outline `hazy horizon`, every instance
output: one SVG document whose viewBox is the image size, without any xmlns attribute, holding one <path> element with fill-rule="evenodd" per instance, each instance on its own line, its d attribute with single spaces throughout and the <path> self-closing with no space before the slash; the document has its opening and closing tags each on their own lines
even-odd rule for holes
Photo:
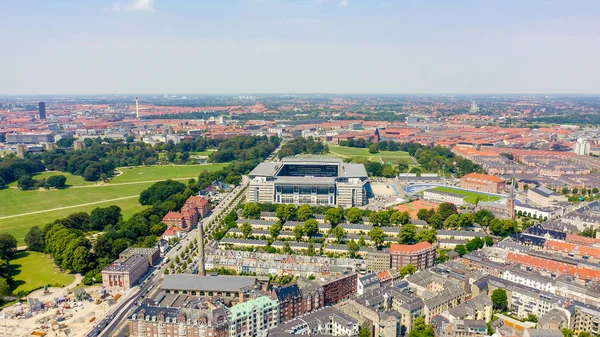
<svg viewBox="0 0 600 337">
<path fill-rule="evenodd" d="M 55 3 L 38 0 L 5 3 L 0 17 L 1 65 L 0 95 L 160 95 L 164 94 L 197 95 L 265 94 L 462 95 L 595 95 L 600 94 L 600 2 L 587 0 L 570 3 L 558 1 L 479 1 L 458 0 L 449 4 L 442 1 L 328 0 L 208 0 L 200 2 L 176 0 L 65 0 Z"/>
</svg>

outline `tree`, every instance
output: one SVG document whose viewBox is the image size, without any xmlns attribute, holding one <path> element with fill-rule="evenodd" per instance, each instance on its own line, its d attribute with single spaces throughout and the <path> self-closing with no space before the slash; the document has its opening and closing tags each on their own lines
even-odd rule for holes
<svg viewBox="0 0 600 337">
<path fill-rule="evenodd" d="M 332 227 L 334 227 L 342 221 L 344 217 L 344 213 L 342 208 L 340 207 L 336 207 L 338 208 L 332 208 L 328 209 L 325 213 L 325 221 L 328 221 Z"/>
<path fill-rule="evenodd" d="M 92 225 L 92 229 L 97 230 L 102 230 L 110 225 L 115 225 L 122 219 L 121 208 L 115 205 L 111 205 L 111 206 L 103 208 L 96 208 L 91 212 L 90 217 L 90 221 Z M 162 233 L 157 234 L 163 234 Z"/>
<path fill-rule="evenodd" d="M 460 222 L 459 220 L 460 227 L 465 228 L 472 225 L 475 221 L 475 215 L 472 213 L 466 212 L 468 213 L 462 213 L 460 216 Z"/>
<path fill-rule="evenodd" d="M 466 249 L 465 245 L 458 244 L 453 250 L 461 256 L 462 256 L 467 253 L 467 249 Z"/>
<path fill-rule="evenodd" d="M 104 171 L 104 167 L 102 163 L 96 162 L 94 162 L 89 165 L 86 168 L 82 175 L 85 181 L 96 181 L 100 179 L 100 175 L 105 172 Z"/>
<path fill-rule="evenodd" d="M 531 313 L 530 313 L 525 320 L 526 321 L 537 323 L 538 321 L 538 320 L 537 316 Z"/>
<path fill-rule="evenodd" d="M 411 264 L 408 264 L 399 269 L 400 275 L 403 279 L 406 276 L 414 274 L 417 270 L 415 266 Z"/>
<path fill-rule="evenodd" d="M 279 222 L 275 222 L 274 224 L 270 226 L 269 231 L 272 239 L 275 240 L 276 240 L 280 233 L 282 229 L 282 224 Z"/>
<path fill-rule="evenodd" d="M 24 240 L 27 245 L 27 249 L 31 251 L 43 252 L 45 248 L 45 235 L 44 231 L 37 226 L 30 228 L 30 229 L 26 235 Z"/>
<path fill-rule="evenodd" d="M 276 215 L 280 220 L 283 223 L 290 220 L 296 216 L 296 208 L 293 204 L 290 204 L 286 205 L 279 205 L 276 210 Z"/>
<path fill-rule="evenodd" d="M 483 226 L 487 226 L 489 225 L 489 221 L 495 218 L 494 214 L 490 211 L 489 210 L 481 209 L 475 213 L 475 221 L 479 224 Z"/>
<path fill-rule="evenodd" d="M 308 247 L 306 252 L 308 256 L 313 256 L 315 255 L 315 251 L 313 241 L 311 240 L 308 245 Z"/>
<path fill-rule="evenodd" d="M 344 238 L 346 235 L 346 233 L 342 226 L 336 226 L 331 230 L 332 234 L 336 237 L 338 243 L 341 243 Z"/>
<path fill-rule="evenodd" d="M 426 324 L 425 319 L 422 317 L 417 317 L 414 322 L 414 327 L 411 331 L 409 335 L 409 337 L 434 337 L 434 330 L 432 325 L 428 324 Z"/>
<path fill-rule="evenodd" d="M 569 193 L 569 189 L 567 187 L 563 187 L 562 191 L 561 189 L 562 194 L 567 194 Z"/>
<path fill-rule="evenodd" d="M 365 247 L 366 245 L 365 238 L 364 240 L 364 236 L 361 232 L 358 242 L 358 245 L 361 247 Z"/>
<path fill-rule="evenodd" d="M 449 216 L 459 213 L 457 211 L 456 205 L 452 204 L 454 203 L 450 203 L 444 202 L 446 203 L 441 203 L 438 208 L 438 212 L 442 217 L 445 221 Z"/>
<path fill-rule="evenodd" d="M 2 232 L 4 233 L 0 233 L 0 258 L 8 260 L 14 253 L 16 251 L 17 245 L 17 241 L 14 237 L 14 236 L 6 232 Z"/>
<path fill-rule="evenodd" d="M 424 209 L 420 209 L 417 214 L 417 218 L 424 221 L 428 222 L 428 220 L 432 215 L 429 211 L 428 209 L 422 208 Z"/>
<path fill-rule="evenodd" d="M 449 260 L 449 256 L 447 254 L 445 250 L 439 250 L 437 256 L 437 261 L 438 263 L 442 263 L 447 261 Z"/>
<path fill-rule="evenodd" d="M 354 224 L 359 223 L 362 219 L 363 213 L 360 209 L 353 207 L 349 209 L 346 216 L 348 221 L 349 222 Z"/>
<path fill-rule="evenodd" d="M 62 175 L 54 175 L 47 178 L 45 183 L 45 187 L 46 189 L 55 188 L 64 188 L 66 185 L 66 180 L 67 180 L 66 176 Z"/>
<path fill-rule="evenodd" d="M 311 238 L 315 236 L 319 231 L 319 225 L 317 221 L 313 219 L 310 219 L 305 222 L 304 227 L 304 231 L 309 238 Z"/>
<path fill-rule="evenodd" d="M 312 206 L 304 204 L 306 205 L 301 205 L 297 210 L 297 216 L 298 220 L 303 221 L 305 221 L 309 219 L 313 214 Z"/>
<path fill-rule="evenodd" d="M 7 281 L 6 278 L 2 277 L 0 277 L 0 297 L 2 297 L 10 295 L 11 291 L 10 286 L 9 286 Z"/>
<path fill-rule="evenodd" d="M 288 242 L 286 241 L 284 244 L 283 248 L 282 250 L 284 254 L 293 254 L 293 251 L 290 246 Z"/>
<path fill-rule="evenodd" d="M 428 221 L 427 221 L 429 225 L 436 229 L 440 229 L 443 228 L 444 222 L 444 220 L 441 214 L 436 212 L 431 216 L 429 217 Z"/>
<path fill-rule="evenodd" d="M 405 225 L 410 223 L 410 217 L 409 213 L 405 211 L 406 212 L 395 212 L 391 215 L 390 219 L 391 223 L 398 225 Z"/>
<path fill-rule="evenodd" d="M 562 328 L 564 329 L 561 329 L 562 334 L 563 332 L 564 337 L 573 337 L 573 331 L 567 328 Z"/>
<path fill-rule="evenodd" d="M 240 230 L 246 239 L 252 235 L 253 229 L 251 225 L 247 222 L 245 222 L 240 225 Z"/>
<path fill-rule="evenodd" d="M 493 304 L 493 308 L 498 310 L 502 310 L 502 311 L 506 309 L 508 304 L 506 291 L 504 289 L 498 288 L 492 292 L 491 299 Z"/>
<path fill-rule="evenodd" d="M 398 237 L 400 238 L 400 242 L 404 244 L 411 244 L 415 242 L 416 240 L 416 226 L 412 224 L 402 226 L 399 232 Z"/>
<path fill-rule="evenodd" d="M 298 243 L 301 240 L 304 234 L 304 227 L 301 225 L 299 224 L 295 226 L 293 230 L 294 237 Z"/>
<path fill-rule="evenodd" d="M 33 189 L 36 183 L 29 175 L 22 175 L 18 180 L 18 187 L 23 190 L 29 190 Z"/>
<path fill-rule="evenodd" d="M 361 329 L 358 337 L 371 337 L 371 330 L 367 327 L 362 327 Z"/>
<path fill-rule="evenodd" d="M 577 195 L 579 193 L 579 189 L 577 187 L 573 187 L 572 192 L 573 195 Z"/>
<path fill-rule="evenodd" d="M 587 331 L 581 331 L 583 332 L 578 332 L 580 333 L 576 336 L 579 337 L 592 337 L 592 336 L 591 332 Z"/>
<path fill-rule="evenodd" d="M 486 246 L 490 247 L 493 246 L 494 242 L 493 238 L 490 236 L 485 236 L 484 241 L 486 245 Z"/>
<path fill-rule="evenodd" d="M 384 177 L 391 178 L 396 177 L 397 171 L 396 173 L 396 169 L 393 166 L 386 164 L 383 167 L 382 174 Z"/>
<path fill-rule="evenodd" d="M 459 228 L 461 224 L 460 217 L 460 216 L 456 214 L 452 214 L 446 219 L 444 223 L 444 227 L 450 229 L 454 229 Z"/>
<path fill-rule="evenodd" d="M 373 143 L 369 145 L 368 149 L 369 153 L 374 154 L 379 152 L 379 149 L 376 143 Z"/>
<path fill-rule="evenodd" d="M 425 241 L 430 243 L 432 244 L 436 242 L 437 240 L 437 233 L 436 229 L 432 228 L 430 229 L 424 229 L 420 231 L 416 234 L 416 238 L 417 242 L 421 242 Z"/>
<path fill-rule="evenodd" d="M 249 219 L 256 219 L 260 218 L 261 210 L 259 205 L 255 203 L 250 202 L 245 204 L 242 213 L 242 217 Z"/>
<path fill-rule="evenodd" d="M 370 238 L 370 240 L 374 242 L 377 248 L 384 244 L 383 243 L 385 239 L 385 234 L 381 228 L 379 227 L 373 227 L 369 232 L 368 234 Z"/>
<path fill-rule="evenodd" d="M 348 252 L 351 258 L 355 258 L 356 257 L 356 253 L 360 250 L 360 246 L 353 240 L 350 240 L 347 245 L 348 247 Z"/>
<path fill-rule="evenodd" d="M 182 193 L 186 190 L 186 185 L 180 182 L 171 180 L 167 180 L 155 183 L 141 193 L 139 199 L 140 204 L 145 205 L 153 205 L 160 202 L 164 202 L 172 196 L 176 194 Z"/>
</svg>

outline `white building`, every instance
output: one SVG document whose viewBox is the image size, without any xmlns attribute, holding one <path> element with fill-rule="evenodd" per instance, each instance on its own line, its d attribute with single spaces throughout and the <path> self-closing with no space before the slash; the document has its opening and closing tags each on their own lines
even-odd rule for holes
<svg viewBox="0 0 600 337">
<path fill-rule="evenodd" d="M 280 311 L 279 302 L 266 296 L 262 296 L 251 300 L 235 305 L 229 309 L 228 316 L 230 337 L 241 337 L 256 336 L 265 331 L 277 327 L 279 323 Z"/>
<path fill-rule="evenodd" d="M 579 155 L 588 155 L 590 151 L 590 145 L 585 138 L 578 138 L 577 141 L 574 146 L 574 152 Z"/>
</svg>

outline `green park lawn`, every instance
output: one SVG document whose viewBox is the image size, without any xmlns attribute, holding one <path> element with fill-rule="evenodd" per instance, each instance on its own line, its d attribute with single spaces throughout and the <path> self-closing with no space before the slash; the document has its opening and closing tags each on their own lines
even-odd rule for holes
<svg viewBox="0 0 600 337">
<path fill-rule="evenodd" d="M 6 231 L 14 235 L 18 241 L 18 245 L 24 245 L 24 237 L 30 228 L 37 225 L 41 227 L 55 220 L 77 212 L 90 212 L 97 207 L 106 207 L 112 205 L 116 205 L 122 208 L 124 217 L 127 218 L 144 207 L 138 203 L 138 195 L 156 180 L 197 178 L 203 170 L 213 171 L 223 168 L 225 164 L 218 165 L 164 166 L 125 168 L 121 168 L 123 174 L 115 178 L 111 183 L 102 185 L 94 185 L 75 187 L 78 182 L 77 177 L 72 178 L 74 187 L 57 190 L 22 191 L 15 188 L 6 188 L 0 191 L 0 232 Z M 25 214 L 32 212 L 41 212 L 34 214 Z M 69 175 L 65 174 L 68 180 Z M 51 174 L 47 172 L 43 175 Z"/>
<path fill-rule="evenodd" d="M 328 145 L 330 153 L 341 158 L 363 158 L 371 161 L 388 163 L 393 165 L 402 162 L 406 163 L 408 165 L 416 165 L 415 161 L 410 156 L 407 152 L 399 151 L 380 151 L 374 154 L 369 153 L 368 149 L 364 148 L 356 148 L 334 145 Z"/>
<path fill-rule="evenodd" d="M 143 181 L 188 178 L 193 178 L 197 179 L 201 172 L 205 170 L 210 172 L 220 170 L 228 164 L 207 164 L 205 165 L 158 166 L 148 166 L 128 168 L 127 167 L 119 168 L 122 174 L 112 179 L 111 183 L 115 184 L 120 183 Z"/>
<path fill-rule="evenodd" d="M 486 193 L 481 193 L 456 189 L 449 187 L 443 187 L 441 186 L 433 188 L 433 190 L 457 194 L 465 196 L 465 201 L 471 204 L 477 204 L 478 200 L 484 201 L 488 201 L 493 202 L 502 199 L 498 196 L 485 194 Z"/>
<path fill-rule="evenodd" d="M 68 286 L 75 280 L 75 276 L 67 273 L 61 272 L 59 268 L 55 266 L 50 256 L 42 253 L 28 251 L 16 253 L 14 258 L 10 262 L 10 272 L 13 279 L 12 283 L 13 291 L 16 294 L 22 291 L 29 292 L 36 289 L 41 288 L 45 285 L 58 286 Z"/>
</svg>

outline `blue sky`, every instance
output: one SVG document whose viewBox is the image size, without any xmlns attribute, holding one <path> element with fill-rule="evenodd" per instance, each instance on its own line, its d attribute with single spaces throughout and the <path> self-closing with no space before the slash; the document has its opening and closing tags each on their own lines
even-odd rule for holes
<svg viewBox="0 0 600 337">
<path fill-rule="evenodd" d="M 98 93 L 106 94 L 185 93 L 259 93 L 263 92 L 330 93 L 600 93 L 600 1 L 475 0 L 85 0 L 0 0 L 0 94 L 75 94 Z"/>
</svg>

